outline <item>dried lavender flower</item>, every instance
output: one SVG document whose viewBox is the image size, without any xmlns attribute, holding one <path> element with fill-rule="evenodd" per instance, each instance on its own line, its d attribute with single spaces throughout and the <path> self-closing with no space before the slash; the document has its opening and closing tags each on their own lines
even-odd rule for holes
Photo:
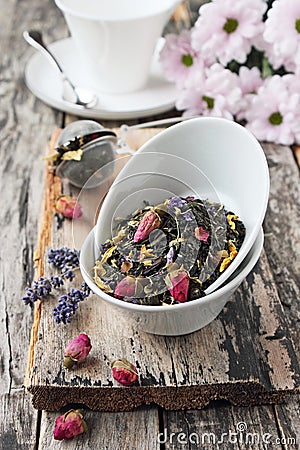
<svg viewBox="0 0 300 450">
<path fill-rule="evenodd" d="M 33 281 L 32 285 L 32 289 L 36 292 L 36 294 L 40 297 L 48 296 L 51 292 L 52 288 L 50 283 L 49 280 L 43 277 L 38 277 L 40 278 L 36 281 Z"/>
<path fill-rule="evenodd" d="M 62 287 L 60 286 L 64 285 L 64 281 L 62 277 L 56 276 L 51 276 L 50 278 L 50 282 L 52 286 L 52 287 L 56 289 Z"/>
<path fill-rule="evenodd" d="M 67 279 L 71 281 L 75 278 L 75 274 L 74 274 L 73 270 L 66 267 L 64 267 L 61 272 L 63 277 L 63 278 Z"/>
<path fill-rule="evenodd" d="M 48 254 L 48 262 L 58 269 L 62 269 L 65 267 L 71 268 L 75 268 L 79 267 L 79 253 L 76 249 L 72 250 L 66 247 L 63 247 L 59 249 L 50 249 L 49 253 Z"/>
<path fill-rule="evenodd" d="M 59 298 L 57 306 L 53 310 L 53 315 L 54 319 L 57 324 L 62 323 L 66 324 L 70 322 L 72 318 L 75 314 L 78 308 L 78 304 L 89 296 L 90 290 L 86 289 L 85 291 L 83 290 L 72 288 L 67 294 L 63 295 Z"/>
<path fill-rule="evenodd" d="M 48 256 L 48 262 L 54 267 L 60 270 L 61 276 L 51 275 L 49 278 L 41 277 L 37 280 L 32 282 L 32 286 L 25 289 L 25 295 L 21 298 L 25 305 L 29 305 L 32 307 L 37 300 L 43 300 L 51 294 L 52 288 L 57 289 L 64 285 L 64 280 L 74 281 L 73 280 L 75 276 L 73 269 L 77 269 L 79 266 L 79 253 L 76 249 L 72 250 L 66 247 L 64 247 L 57 249 L 50 249 Z M 78 304 L 89 296 L 91 291 L 87 284 L 84 281 L 81 285 L 81 289 L 72 288 L 68 293 L 59 297 L 57 306 L 53 310 L 54 319 L 56 323 L 68 323 L 75 314 L 78 308 Z"/>
<path fill-rule="evenodd" d="M 187 202 L 186 200 L 180 197 L 175 196 L 168 200 L 168 204 L 167 205 L 169 209 L 177 207 L 178 208 L 182 208 Z"/>
<path fill-rule="evenodd" d="M 26 292 L 25 296 L 22 297 L 22 299 L 25 305 L 30 305 L 32 308 L 35 301 L 42 299 L 38 295 L 32 288 L 28 287 L 25 288 Z"/>
</svg>

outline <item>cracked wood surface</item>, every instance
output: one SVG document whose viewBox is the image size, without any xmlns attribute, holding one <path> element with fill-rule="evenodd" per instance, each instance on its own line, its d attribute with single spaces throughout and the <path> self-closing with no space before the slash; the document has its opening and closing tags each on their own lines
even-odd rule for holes
<svg viewBox="0 0 300 450">
<path fill-rule="evenodd" d="M 33 275 L 33 253 L 37 237 L 37 225 L 44 178 L 44 165 L 41 161 L 51 131 L 62 119 L 62 115 L 36 100 L 23 84 L 23 69 L 31 52 L 21 35 L 23 29 L 33 26 L 39 26 L 46 16 L 47 7 L 51 2 L 47 0 L 40 7 L 32 0 L 22 2 L 15 0 L 6 1 L 0 0 L 0 33 L 1 47 L 0 70 L 0 150 L 1 160 L 0 164 L 1 202 L 0 214 L 1 230 L 0 258 L 1 262 L 0 327 L 1 338 L 0 357 L 1 380 L 0 387 L 1 408 L 0 419 L 0 448 L 5 450 L 24 449 L 33 449 L 36 440 L 37 412 L 33 410 L 30 400 L 24 388 L 24 372 L 26 368 L 27 348 L 32 321 L 31 312 L 23 306 L 19 299 L 26 284 L 31 282 Z M 51 7 L 47 19 L 49 27 L 48 36 L 49 40 L 59 38 L 59 31 L 54 25 L 59 24 Z"/>
<path fill-rule="evenodd" d="M 1 41 L 0 76 L 0 95 L 1 99 L 0 118 L 0 147 L 1 161 L 0 165 L 1 201 L 0 218 L 2 226 L 0 255 L 1 261 L 1 318 L 0 322 L 2 341 L 0 349 L 1 371 L 0 450 L 31 449 L 122 449 L 183 449 L 212 448 L 191 443 L 180 445 L 173 436 L 173 445 L 169 437 L 183 430 L 188 432 L 209 430 L 216 433 L 234 431 L 239 422 L 246 422 L 249 432 L 271 432 L 274 440 L 284 437 L 294 439 L 297 443 L 275 444 L 268 446 L 261 442 L 254 445 L 242 445 L 232 442 L 220 448 L 237 449 L 275 448 L 299 449 L 300 420 L 299 397 L 293 397 L 281 405 L 253 407 L 236 407 L 217 402 L 202 410 L 183 412 L 162 411 L 153 407 L 125 413 L 100 413 L 87 411 L 87 418 L 90 430 L 86 441 L 85 436 L 72 442 L 55 442 L 52 438 L 54 422 L 57 413 L 39 413 L 31 407 L 30 396 L 24 391 L 23 382 L 32 316 L 19 300 L 25 285 L 31 282 L 33 271 L 32 259 L 37 240 L 37 222 L 42 194 L 44 167 L 40 162 L 52 129 L 64 124 L 64 115 L 48 107 L 34 97 L 23 84 L 23 66 L 33 52 L 22 39 L 22 31 L 31 28 L 42 28 L 48 43 L 67 36 L 65 23 L 52 1 L 35 2 L 31 0 L 0 0 L 0 37 Z M 276 241 L 265 240 L 266 253 L 274 279 L 278 268 L 285 274 L 276 286 L 280 299 L 285 299 L 285 314 L 299 357 L 299 298 L 296 294 L 299 288 L 294 263 L 300 260 L 294 239 L 297 231 L 295 227 L 287 233 L 285 226 L 289 224 L 284 213 L 273 205 L 273 217 L 266 226 L 266 231 L 276 236 L 276 240 L 280 243 L 281 231 L 287 244 L 279 250 Z M 271 168 L 271 198 L 288 207 L 299 223 L 299 212 L 290 201 L 300 187 L 291 149 L 270 145 L 265 148 L 269 158 L 276 154 L 275 163 Z M 166 429 L 167 439 L 165 444 L 157 445 L 157 433 Z M 273 221 L 281 219 L 280 227 L 273 229 Z M 190 0 L 196 12 L 199 0 Z M 292 287 L 286 296 L 285 282 Z M 299 149 L 294 152 L 299 161 Z M 178 114 L 174 111 L 165 115 Z M 288 238 L 290 231 L 294 237 Z"/>
<path fill-rule="evenodd" d="M 265 385 L 275 383 L 279 380 L 285 380 L 288 388 L 290 382 L 297 382 L 299 373 L 295 359 L 295 373 L 289 376 L 290 367 L 286 368 L 284 364 L 277 364 L 281 359 L 281 354 L 277 351 L 281 347 L 281 353 L 287 351 L 290 344 L 289 333 L 286 323 L 286 319 L 279 301 L 281 285 L 276 286 L 273 277 L 273 273 L 268 263 L 268 259 L 264 253 L 254 272 L 248 278 L 238 292 L 234 302 L 230 302 L 218 319 L 211 324 L 213 331 L 206 339 L 204 344 L 205 348 L 213 348 L 211 335 L 223 336 L 219 330 L 221 325 L 217 326 L 218 320 L 222 324 L 221 329 L 227 330 L 227 346 L 232 346 L 232 326 L 236 333 L 234 324 L 244 319 L 243 315 L 248 313 L 242 310 L 249 308 L 253 323 L 243 323 L 240 329 L 240 334 L 236 336 L 234 350 L 235 357 L 230 368 L 230 373 L 233 380 L 240 369 L 239 362 L 244 358 L 249 364 L 253 369 L 253 346 L 251 339 L 255 338 L 255 348 L 264 348 L 263 352 L 267 357 L 264 362 L 267 367 L 259 374 L 267 376 L 264 381 Z M 236 431 L 237 423 L 245 422 L 249 432 L 261 435 L 267 432 L 271 434 L 274 439 L 279 439 L 290 438 L 291 448 L 297 448 L 297 430 L 299 426 L 299 416 L 297 412 L 299 408 L 298 398 L 290 399 L 287 405 L 262 406 L 252 410 L 247 408 L 231 407 L 227 405 L 212 405 L 203 412 L 196 410 L 185 412 L 166 411 L 160 412 L 163 418 L 162 423 L 166 430 L 167 439 L 165 448 L 176 448 L 176 435 L 187 429 L 181 425 L 183 420 L 188 428 L 187 436 L 194 437 L 198 426 L 202 430 L 215 430 L 216 437 L 219 430 L 229 430 Z M 124 353 L 129 359 L 132 354 L 137 354 L 137 349 L 142 350 L 135 343 L 136 336 L 120 318 L 121 329 L 126 331 L 117 347 L 124 352 L 131 350 L 128 354 Z M 173 352 L 165 342 L 157 347 L 167 348 L 170 355 L 171 360 L 164 368 L 164 373 L 170 374 L 170 368 L 174 371 L 174 355 L 180 359 L 187 358 L 180 345 L 175 345 L 177 340 L 181 340 L 182 338 L 159 338 L 164 341 L 172 340 L 175 347 Z M 57 384 L 77 384 L 90 385 L 90 379 L 82 380 L 81 375 L 76 374 L 68 380 L 58 368 L 56 380 Z M 43 413 L 42 420 L 42 429 L 44 433 L 42 443 L 51 441 L 50 422 L 54 420 L 54 413 Z M 166 381 L 155 378 L 149 370 L 143 354 L 142 359 L 143 366 L 138 369 L 147 374 L 143 380 L 147 386 L 152 382 L 159 384 Z M 107 341 L 108 337 L 103 336 L 103 341 L 99 344 L 102 349 L 99 353 L 100 359 L 105 355 L 107 364 L 110 357 L 106 353 L 112 352 L 112 347 Z M 273 189 L 273 184 L 278 182 L 273 173 L 271 192 L 271 199 L 278 195 L 282 190 Z M 63 229 L 59 232 L 64 236 L 64 243 L 70 236 L 70 231 L 65 221 Z M 99 305 L 94 304 L 83 322 L 92 320 L 93 313 L 97 311 Z M 93 368 L 93 375 L 97 375 L 100 369 L 97 365 L 97 354 L 90 363 Z M 278 147 L 272 146 L 264 146 L 269 160 L 269 154 L 273 155 L 273 150 L 277 152 Z M 244 448 L 264 448 L 264 443 L 255 441 L 254 445 L 250 444 Z M 168 377 L 171 382 L 178 386 L 179 377 L 177 367 L 176 376 Z M 241 310 L 228 310 L 229 306 L 237 303 L 242 306 Z M 104 413 L 97 416 L 100 424 L 103 417 L 115 417 L 109 413 Z M 126 412 L 121 420 L 124 427 L 131 413 Z M 109 364 L 107 365 L 107 387 L 111 384 Z M 236 395 L 244 398 L 245 391 L 236 389 Z M 236 341 L 240 341 L 241 354 L 236 353 Z M 63 389 L 57 391 L 60 402 L 64 394 Z M 106 449 L 107 442 L 107 433 L 101 441 Z M 138 409 L 140 415 L 138 417 L 144 417 L 146 409 Z M 264 294 L 259 301 L 259 306 L 255 302 L 255 297 Z M 151 347 L 157 337 L 148 335 L 151 341 Z M 167 400 L 170 402 L 179 400 L 170 395 Z M 152 411 L 155 416 L 162 410 L 153 408 Z M 82 330 L 79 315 L 77 324 L 78 330 Z M 149 448 L 139 441 L 135 441 L 140 443 L 137 448 Z M 296 249 L 289 247 L 288 251 L 296 255 Z M 140 398 L 137 394 L 132 401 L 139 402 Z M 130 401 L 131 399 L 121 397 L 123 406 L 125 401 Z M 58 351 L 63 352 L 63 345 L 59 344 Z M 59 241 L 59 233 L 55 233 L 57 244 Z M 155 359 L 160 361 L 161 355 L 157 353 Z M 224 361 L 218 361 L 224 371 Z M 226 448 L 236 448 L 234 442 Z M 69 399 L 78 400 L 69 393 Z M 296 171 L 293 181 L 297 182 Z M 156 442 L 152 433 L 152 443 Z M 183 337 L 188 340 L 194 336 Z M 60 342 L 61 335 L 55 340 Z M 246 334 L 243 328 L 248 326 Z M 203 422 L 203 413 L 207 419 Z M 169 438 L 173 435 L 173 443 Z M 62 361 L 57 361 L 59 367 Z M 261 368 L 256 368 L 258 374 Z M 231 419 L 226 419 L 229 413 Z M 271 235 L 266 239 L 273 239 Z M 247 363 L 242 369 L 247 368 Z M 43 394 L 42 401 L 46 398 Z M 148 428 L 143 430 L 148 433 Z M 88 302 L 85 306 L 88 310 Z M 117 331 L 115 326 L 113 333 Z M 191 342 L 189 349 L 193 347 Z M 90 399 L 93 403 L 93 395 Z M 156 435 L 160 429 L 156 429 Z M 101 328 L 103 323 L 99 322 Z M 202 448 L 212 448 L 208 446 Z M 160 430 L 164 429 L 161 425 Z"/>
<path fill-rule="evenodd" d="M 32 343 L 31 350 L 34 357 L 30 364 L 27 383 L 29 391 L 33 394 L 33 404 L 36 409 L 57 410 L 69 403 L 81 403 L 94 410 L 111 411 L 126 411 L 141 405 L 154 403 L 167 409 L 202 408 L 212 400 L 225 399 L 236 405 L 280 403 L 287 395 L 298 392 L 300 372 L 287 324 L 267 258 L 263 252 L 258 264 L 216 320 L 198 332 L 182 337 L 166 337 L 151 335 L 136 330 L 118 310 L 111 311 L 111 307 L 94 296 L 82 303 L 74 321 L 70 326 L 56 326 L 52 317 L 52 310 L 56 303 L 58 294 L 39 306 L 41 313 L 38 317 L 38 340 Z M 72 247 L 75 241 L 82 240 L 93 225 L 93 214 L 103 193 L 98 190 L 88 190 L 80 199 L 83 210 L 93 205 L 90 217 L 84 215 L 83 219 L 72 222 L 65 220 L 59 230 L 51 214 L 46 208 L 43 227 L 50 229 L 46 236 L 51 239 L 47 244 L 55 248 L 65 245 Z M 94 344 L 93 354 L 88 363 L 71 371 L 65 370 L 62 366 L 63 351 L 67 343 L 82 330 L 88 334 Z M 112 382 L 110 361 L 124 356 L 138 367 L 140 385 L 127 389 Z M 133 134 L 131 145 L 135 148 L 154 131 L 148 130 L 138 130 L 138 144 L 135 144 Z M 51 183 L 57 183 L 54 178 L 48 178 L 48 192 L 52 190 Z M 45 275 L 49 277 L 53 270 L 45 263 Z M 53 205 L 49 203 L 48 208 L 53 212 Z M 41 257 L 44 252 L 38 251 Z"/>
</svg>

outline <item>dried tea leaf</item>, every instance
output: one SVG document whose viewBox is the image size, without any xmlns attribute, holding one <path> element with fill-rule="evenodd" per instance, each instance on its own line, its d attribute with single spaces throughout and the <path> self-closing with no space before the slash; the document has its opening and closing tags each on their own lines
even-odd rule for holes
<svg viewBox="0 0 300 450">
<path fill-rule="evenodd" d="M 121 273 L 128 273 L 129 271 L 133 266 L 133 264 L 132 263 L 128 261 L 124 261 L 121 265 Z"/>
<path fill-rule="evenodd" d="M 130 220 L 128 223 L 129 226 L 133 227 L 137 227 L 139 225 L 139 221 L 137 220 Z"/>
<path fill-rule="evenodd" d="M 111 248 L 107 249 L 102 257 L 101 262 L 103 264 L 111 257 L 114 252 L 116 248 L 116 246 L 112 246 Z"/>
<path fill-rule="evenodd" d="M 229 257 L 225 258 L 222 262 L 219 270 L 221 274 L 225 269 L 226 269 L 231 262 L 236 256 L 238 252 L 237 251 L 235 246 L 232 242 L 229 246 L 230 253 Z"/>
<path fill-rule="evenodd" d="M 238 217 L 232 212 L 226 211 L 223 205 L 211 201 L 197 199 L 189 197 L 185 198 L 177 197 L 165 200 L 164 204 L 146 206 L 138 209 L 127 218 L 119 218 L 116 224 L 115 237 L 103 244 L 103 253 L 95 267 L 95 282 L 97 277 L 97 286 L 103 286 L 103 290 L 115 297 L 128 302 L 147 305 L 162 305 L 166 306 L 196 299 L 205 295 L 205 291 L 209 285 L 215 281 L 236 256 L 245 236 L 245 227 Z M 136 229 L 146 217 L 151 223 L 145 225 L 150 226 L 156 217 L 149 216 L 152 211 L 159 216 L 159 227 L 162 232 L 156 233 L 150 244 L 147 236 L 144 235 L 144 243 L 135 238 Z M 135 283 L 125 283 L 127 278 L 133 279 Z M 120 286 L 126 284 L 126 291 L 120 291 Z M 193 221 L 187 218 L 187 214 L 193 217 Z"/>
<path fill-rule="evenodd" d="M 151 266 L 153 265 L 153 261 L 150 259 L 145 259 L 147 260 L 143 260 L 143 262 L 142 262 L 144 266 Z"/>
<path fill-rule="evenodd" d="M 153 251 L 153 249 L 149 248 L 148 250 L 145 244 L 144 243 L 141 247 L 140 254 L 140 258 L 141 260 L 145 258 L 146 257 L 154 257 L 156 256 L 152 253 Z"/>
<path fill-rule="evenodd" d="M 114 244 L 118 244 L 126 235 L 126 233 L 124 229 L 120 229 L 122 230 L 119 230 L 118 234 L 114 237 L 112 239 L 114 243 Z"/>
<path fill-rule="evenodd" d="M 174 247 L 178 247 L 178 244 L 184 242 L 185 240 L 184 238 L 180 237 L 178 238 L 177 238 L 173 240 L 169 243 L 169 247 L 176 246 Z"/>
<path fill-rule="evenodd" d="M 76 150 L 70 151 L 64 153 L 61 157 L 62 160 L 72 160 L 79 161 L 82 159 L 83 151 L 80 149 Z"/>
<path fill-rule="evenodd" d="M 94 270 L 95 276 L 103 277 L 106 273 L 106 271 L 101 262 L 100 261 L 96 261 L 96 266 L 95 264 Z"/>
<path fill-rule="evenodd" d="M 98 287 L 106 293 L 112 293 L 113 291 L 110 287 L 110 286 L 106 284 L 102 281 L 100 277 L 96 276 L 94 279 L 95 282 Z"/>
<path fill-rule="evenodd" d="M 59 154 L 60 153 L 56 152 L 54 153 L 53 153 L 42 158 L 42 160 L 47 161 L 55 161 L 59 158 Z"/>
</svg>

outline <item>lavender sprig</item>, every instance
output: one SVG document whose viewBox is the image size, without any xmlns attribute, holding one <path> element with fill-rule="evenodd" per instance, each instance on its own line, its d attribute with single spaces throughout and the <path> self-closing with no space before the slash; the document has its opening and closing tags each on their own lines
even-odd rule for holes
<svg viewBox="0 0 300 450">
<path fill-rule="evenodd" d="M 51 276 L 50 278 L 50 282 L 53 288 L 57 289 L 64 285 L 64 279 L 63 281 L 62 277 L 56 276 Z"/>
<path fill-rule="evenodd" d="M 55 267 L 61 269 L 65 267 L 74 268 L 78 267 L 79 265 L 79 253 L 76 249 L 72 250 L 66 247 L 63 247 L 59 249 L 50 249 L 49 253 L 48 254 L 48 262 L 54 266 Z"/>
<path fill-rule="evenodd" d="M 59 249 L 50 249 L 48 256 L 48 262 L 53 266 L 59 269 L 63 278 L 67 279 L 71 282 L 76 277 L 72 269 L 78 268 L 79 264 L 79 253 L 76 249 L 72 250 L 66 247 L 63 247 Z"/>
<path fill-rule="evenodd" d="M 44 296 L 45 297 L 46 297 L 51 293 L 52 287 L 51 282 L 47 279 L 43 277 L 39 277 L 38 281 L 33 281 L 31 287 L 26 287 L 26 292 L 25 296 L 21 297 L 25 305 L 30 305 L 32 308 L 34 303 L 38 300 L 42 300 Z"/>
<path fill-rule="evenodd" d="M 42 298 L 30 287 L 26 287 L 26 292 L 25 296 L 22 297 L 22 299 L 25 305 L 29 305 L 29 306 L 33 307 L 35 301 L 39 300 Z"/>
<path fill-rule="evenodd" d="M 27 287 L 26 290 L 25 296 L 22 297 L 23 303 L 32 307 L 37 300 L 43 300 L 50 295 L 53 289 L 58 289 L 64 285 L 64 280 L 74 281 L 75 275 L 73 269 L 77 269 L 79 266 L 79 253 L 76 249 L 72 250 L 66 247 L 55 250 L 50 248 L 48 255 L 48 262 L 54 267 L 59 269 L 61 276 L 52 275 L 49 279 L 41 276 L 37 281 L 33 281 L 31 287 Z M 87 284 L 84 281 L 81 285 L 80 289 L 73 288 L 66 294 L 59 297 L 58 304 L 53 310 L 54 319 L 56 323 L 69 323 L 72 318 L 75 314 L 78 308 L 79 303 L 84 300 L 89 296 L 91 291 Z"/>
<path fill-rule="evenodd" d="M 76 289 L 72 288 L 67 294 L 60 297 L 58 301 L 58 305 L 53 309 L 53 313 L 54 319 L 57 324 L 61 323 L 61 322 L 65 324 L 70 322 L 72 318 L 75 314 L 78 308 L 78 304 L 86 299 L 90 295 L 90 290 L 85 283 L 81 284 L 82 289 Z"/>
</svg>

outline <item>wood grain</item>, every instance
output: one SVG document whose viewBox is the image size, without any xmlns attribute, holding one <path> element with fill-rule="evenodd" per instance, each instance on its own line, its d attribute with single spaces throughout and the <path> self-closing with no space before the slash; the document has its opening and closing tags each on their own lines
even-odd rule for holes
<svg viewBox="0 0 300 450">
<path fill-rule="evenodd" d="M 281 301 L 284 306 L 287 318 L 292 327 L 292 333 L 298 353 L 300 354 L 300 329 L 299 325 L 300 315 L 300 230 L 299 226 L 300 220 L 300 196 L 299 169 L 295 163 L 292 151 L 288 147 L 265 145 L 265 149 L 268 160 L 271 180 L 270 196 L 267 213 L 264 224 L 264 228 L 268 236 L 265 241 L 265 247 Z"/>
<path fill-rule="evenodd" d="M 206 408 L 202 411 L 170 412 L 164 412 L 165 433 L 160 437 L 165 439 L 165 446 L 166 450 L 176 450 L 179 446 L 180 441 L 186 440 L 187 445 L 183 447 L 191 450 L 200 449 L 244 449 L 255 450 L 268 448 L 268 442 L 271 449 L 273 444 L 279 436 L 274 418 L 272 407 L 253 407 L 249 408 L 235 407 L 221 403 L 217 403 L 214 408 Z M 185 434 L 180 436 L 180 432 Z"/>
<path fill-rule="evenodd" d="M 276 297 L 282 301 L 285 313 L 281 317 L 285 316 L 294 340 L 296 355 L 299 361 L 299 339 L 300 335 L 299 318 L 300 297 L 298 294 L 299 284 L 297 280 L 300 271 L 296 269 L 299 261 L 298 237 L 299 209 L 299 172 L 290 148 L 268 144 L 264 144 L 271 176 L 270 197 L 264 225 L 266 233 L 264 248 L 266 253 L 264 257 L 264 267 L 268 267 L 274 278 L 271 284 L 276 285 L 277 291 Z M 284 404 L 257 408 L 234 408 L 228 405 L 216 404 L 202 411 L 177 412 L 167 411 L 163 414 L 167 437 L 166 449 L 175 449 L 177 444 L 170 443 L 171 432 L 178 434 L 182 428 L 189 436 L 194 432 L 203 433 L 207 431 L 218 435 L 231 429 L 235 432 L 238 422 L 246 422 L 248 432 L 265 433 L 272 433 L 272 441 L 278 438 L 284 449 L 299 449 L 300 423 L 300 401 L 299 396 L 287 400 Z M 244 441 L 242 446 L 232 444 L 232 448 L 265 448 L 264 443 L 260 442 L 247 446 Z M 262 314 L 270 323 L 265 323 L 266 330 L 275 318 L 273 314 L 267 315 Z M 251 351 L 252 346 L 244 342 L 245 353 Z M 271 376 L 278 375 L 278 367 L 275 363 Z M 266 335 L 260 333 L 258 328 L 256 332 L 260 339 L 265 339 Z M 284 342 L 285 337 L 277 333 L 278 338 Z M 213 448 L 222 448 L 221 444 L 216 444 Z M 272 346 L 274 342 L 271 338 L 268 343 Z M 190 444 L 190 450 L 198 447 Z M 201 448 L 212 448 L 208 445 Z"/>
<path fill-rule="evenodd" d="M 152 408 L 143 408 L 133 412 L 121 413 L 103 413 L 99 414 L 89 411 L 85 411 L 84 416 L 87 423 L 88 429 L 87 433 L 70 442 L 58 442 L 53 439 L 53 425 L 55 418 L 55 413 L 43 412 L 43 416 L 40 439 L 40 448 L 55 450 L 61 449 L 76 450 L 96 449 L 107 450 L 142 449 L 160 450 L 160 446 L 156 439 L 158 432 L 158 415 L 156 410 Z"/>
<path fill-rule="evenodd" d="M 37 340 L 31 344 L 31 353 L 34 357 L 30 362 L 27 382 L 29 391 L 33 394 L 33 403 L 36 408 L 48 410 L 57 410 L 69 403 L 81 403 L 94 410 L 113 411 L 130 410 L 142 404 L 155 403 L 167 409 L 201 408 L 214 399 L 226 399 L 235 404 L 243 405 L 280 402 L 289 394 L 295 393 L 299 385 L 299 367 L 267 260 L 264 253 L 254 272 L 249 276 L 235 296 L 234 301 L 228 303 L 220 317 L 200 331 L 187 336 L 170 338 L 152 335 L 137 331 L 132 323 L 127 321 L 118 311 L 114 311 L 113 321 L 110 307 L 95 296 L 82 304 L 79 313 L 72 324 L 66 327 L 55 325 L 51 314 L 56 298 L 40 304 L 41 315 L 36 318 L 35 327 L 38 327 Z M 89 334 L 94 344 L 93 357 L 83 366 L 71 371 L 62 369 L 62 359 L 64 348 L 68 342 L 82 330 Z M 94 224 L 92 218 L 76 222 L 64 221 L 63 227 L 58 230 L 48 210 L 45 211 L 45 222 L 52 233 L 45 234 L 51 238 L 51 245 L 57 248 L 63 245 L 72 247 L 77 225 L 85 236 Z M 140 385 L 129 389 L 118 386 L 112 381 L 110 362 L 119 357 L 124 357 L 136 364 L 140 374 Z M 152 130 L 138 131 L 138 145 L 142 140 L 141 135 L 148 137 Z M 50 276 L 51 270 L 45 263 L 45 275 Z M 48 192 L 54 180 L 48 177 Z M 89 190 L 90 199 L 95 194 Z M 101 197 L 97 191 L 96 202 Z M 89 200 L 86 204 L 91 205 L 93 201 Z"/>
<path fill-rule="evenodd" d="M 0 417 L 0 448 L 5 450 L 26 449 L 33 448 L 36 440 L 37 412 L 32 408 L 30 400 L 23 386 L 32 317 L 31 309 L 25 308 L 20 298 L 23 294 L 25 285 L 32 282 L 33 274 L 33 252 L 36 245 L 38 217 L 41 205 L 44 177 L 44 164 L 41 159 L 45 152 L 50 130 L 62 119 L 62 115 L 49 108 L 33 96 L 24 85 L 23 71 L 29 56 L 33 53 L 22 38 L 22 31 L 32 26 L 40 26 L 47 19 L 50 31 L 48 37 L 52 39 L 59 34 L 59 20 L 54 19 L 52 1 L 46 0 L 38 5 L 32 0 L 21 2 L 14 0 L 7 2 L 0 0 L 0 31 L 1 47 L 0 70 L 0 100 L 1 104 L 0 115 L 0 154 L 1 158 L 0 171 L 1 206 L 0 210 L 1 232 L 0 258 L 1 262 L 0 319 L 1 346 L 0 351 L 0 370 L 1 374 L 0 395 L 1 408 Z"/>
<path fill-rule="evenodd" d="M 43 29 L 47 43 L 66 37 L 68 33 L 64 19 L 52 0 L 40 2 L 29 0 L 22 2 L 15 0 L 6 1 L 0 0 L 0 37 L 1 41 L 0 78 L 0 94 L 1 106 L 0 113 L 1 163 L 0 168 L 1 200 L 0 217 L 2 229 L 0 255 L 1 260 L 0 327 L 2 342 L 0 350 L 1 370 L 0 448 L 7 450 L 37 448 L 47 450 L 54 445 L 58 448 L 94 448 L 121 449 L 128 448 L 145 449 L 160 448 L 155 445 L 158 428 L 155 408 L 151 408 L 151 414 L 138 411 L 127 413 L 105 413 L 87 412 L 87 419 L 91 429 L 88 442 L 84 438 L 71 442 L 59 443 L 51 441 L 56 414 L 43 412 L 41 440 L 36 439 L 36 429 L 39 425 L 36 411 L 31 408 L 29 395 L 22 388 L 32 317 L 30 311 L 19 302 L 24 287 L 33 277 L 32 259 L 37 240 L 37 221 L 42 195 L 44 165 L 40 163 L 49 134 L 54 127 L 63 125 L 65 116 L 46 106 L 29 92 L 23 83 L 23 66 L 34 51 L 22 40 L 22 30 L 32 28 Z M 234 428 L 239 421 L 246 420 L 249 430 L 267 429 L 273 433 L 275 423 L 281 436 L 297 437 L 298 445 L 277 445 L 273 448 L 293 449 L 299 448 L 300 425 L 299 420 L 299 401 L 296 397 L 281 405 L 254 408 L 226 406 L 215 402 L 203 410 L 183 412 L 167 412 L 168 417 L 160 417 L 162 427 L 178 432 L 176 424 L 182 419 L 187 428 L 210 430 L 226 430 L 228 423 Z M 294 176 L 297 172 L 288 149 L 276 147 L 280 155 L 272 169 L 273 183 L 280 179 L 276 193 L 279 197 L 282 190 L 285 194 L 285 201 L 289 201 L 288 190 L 295 191 L 299 180 Z M 285 281 L 283 277 L 282 282 L 276 285 L 279 296 L 289 303 L 288 295 L 292 296 L 291 306 L 284 306 L 290 330 L 299 350 L 299 315 L 297 311 L 299 300 L 293 287 L 285 296 Z M 285 246 L 279 253 L 283 252 L 284 263 L 278 258 L 278 266 L 287 267 L 290 273 L 292 261 L 300 257 L 294 252 L 288 260 L 289 248 Z M 192 18 L 196 20 L 198 7 L 203 0 L 191 0 Z M 270 254 L 273 250 L 279 254 L 274 243 L 268 248 L 267 255 L 273 275 L 275 275 Z M 284 169 L 288 178 L 280 177 L 281 165 L 286 166 L 285 155 L 291 169 Z M 133 430 L 135 438 L 130 439 L 126 430 Z M 289 284 L 294 280 L 292 271 L 287 278 Z M 293 173 L 293 182 L 288 182 L 289 170 Z M 226 448 L 242 448 L 237 444 L 232 444 Z M 272 220 L 268 226 L 268 232 L 272 234 Z M 279 209 L 277 220 L 280 216 L 284 225 L 283 216 Z M 176 110 L 165 115 L 179 115 Z M 190 445 L 179 448 L 200 448 Z M 270 156 L 274 146 L 269 146 Z M 17 276 L 12 276 L 12 266 Z M 117 428 L 121 428 L 122 433 L 118 434 Z M 100 443 L 97 448 L 93 442 Z M 293 241 L 286 240 L 287 245 Z"/>
</svg>

